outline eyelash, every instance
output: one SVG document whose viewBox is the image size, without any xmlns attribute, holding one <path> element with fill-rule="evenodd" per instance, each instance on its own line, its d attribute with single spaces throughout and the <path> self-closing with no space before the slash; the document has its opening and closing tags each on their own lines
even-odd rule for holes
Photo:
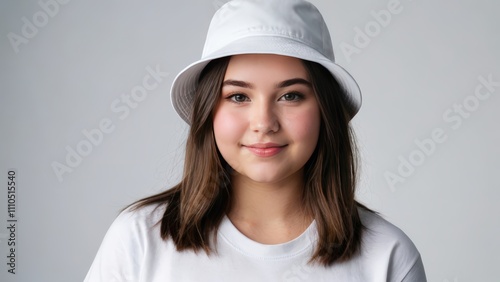
<svg viewBox="0 0 500 282">
<path fill-rule="evenodd" d="M 298 92 L 293 91 L 291 92 L 286 93 L 280 97 L 280 99 L 285 97 L 287 95 L 294 95 L 294 99 L 292 100 L 286 100 L 284 101 L 294 102 L 303 100 L 306 97 L 303 94 Z"/>
<path fill-rule="evenodd" d="M 243 101 L 236 101 L 235 98 L 239 96 L 245 98 L 245 101 L 248 100 L 248 97 L 245 95 L 241 93 L 235 93 L 230 95 L 225 98 L 226 99 L 234 103 L 235 103 L 239 104 L 245 102 Z"/>
<path fill-rule="evenodd" d="M 241 93 L 234 93 L 229 95 L 225 98 L 225 99 L 230 101 L 234 103 L 240 104 L 245 102 L 249 100 L 249 99 L 245 94 Z M 285 100 L 283 101 L 290 102 L 296 102 L 300 101 L 304 99 L 304 95 L 303 94 L 298 92 L 297 92 L 294 91 L 283 94 L 279 99 L 279 100 L 284 99 L 285 96 L 290 95 L 294 95 L 293 99 L 291 100 Z M 245 101 L 236 101 L 235 98 L 238 97 L 238 96 L 245 99 Z"/>
</svg>

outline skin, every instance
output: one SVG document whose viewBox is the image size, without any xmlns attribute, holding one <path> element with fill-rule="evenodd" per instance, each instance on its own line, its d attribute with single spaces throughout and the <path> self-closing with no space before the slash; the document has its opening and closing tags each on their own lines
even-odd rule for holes
<svg viewBox="0 0 500 282">
<path fill-rule="evenodd" d="M 303 167 L 312 154 L 317 144 L 321 119 L 317 101 L 306 71 L 300 59 L 285 56 L 262 54 L 234 55 L 230 60 L 224 79 L 220 101 L 214 112 L 214 134 L 218 148 L 224 158 L 233 169 L 232 182 L 233 195 L 232 204 L 228 217 L 239 230 L 249 238 L 264 244 L 275 244 L 289 241 L 297 237 L 310 225 L 312 218 L 304 211 L 301 196 L 304 188 L 303 175 Z"/>
</svg>

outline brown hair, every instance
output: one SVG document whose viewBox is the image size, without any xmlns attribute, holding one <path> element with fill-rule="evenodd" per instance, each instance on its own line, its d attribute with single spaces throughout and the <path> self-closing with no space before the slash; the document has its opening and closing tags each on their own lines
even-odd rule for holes
<svg viewBox="0 0 500 282">
<path fill-rule="evenodd" d="M 319 238 L 315 251 L 311 259 L 325 265 L 347 260 L 359 250 L 363 228 L 357 208 L 365 208 L 354 199 L 357 173 L 357 153 L 352 130 L 349 124 L 350 118 L 346 104 L 341 97 L 342 90 L 338 83 L 324 67 L 314 62 L 303 61 L 314 89 L 321 113 L 321 127 L 318 143 L 314 152 L 305 166 L 305 186 L 303 192 L 304 203 L 315 219 Z M 131 205 L 135 209 L 153 204 L 166 204 L 166 209 L 160 223 L 160 234 L 163 239 L 171 238 L 179 251 L 188 250 L 203 250 L 208 254 L 212 251 L 211 240 L 215 240 L 218 228 L 225 214 L 229 212 L 231 198 L 230 177 L 231 169 L 221 156 L 217 148 L 213 132 L 213 115 L 220 98 L 220 93 L 224 76 L 229 62 L 229 57 L 224 57 L 210 62 L 202 72 L 194 98 L 194 104 L 191 116 L 191 126 L 187 142 L 183 177 L 180 183 L 165 192 L 142 199 Z"/>
</svg>

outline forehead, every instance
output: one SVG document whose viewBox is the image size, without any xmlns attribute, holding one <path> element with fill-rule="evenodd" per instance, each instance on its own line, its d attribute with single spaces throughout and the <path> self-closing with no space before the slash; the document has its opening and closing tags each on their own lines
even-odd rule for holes
<svg viewBox="0 0 500 282">
<path fill-rule="evenodd" d="M 294 78 L 300 78 L 307 79 L 307 72 L 301 60 L 297 58 L 279 55 L 269 54 L 245 54 L 241 55 L 235 55 L 231 57 L 225 75 L 225 79 L 236 79 L 248 81 L 262 80 L 267 81 L 279 81 Z"/>
</svg>

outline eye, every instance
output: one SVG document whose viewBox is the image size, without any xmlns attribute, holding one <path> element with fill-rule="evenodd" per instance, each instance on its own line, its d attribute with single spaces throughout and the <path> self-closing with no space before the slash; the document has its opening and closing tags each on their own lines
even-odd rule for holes
<svg viewBox="0 0 500 282">
<path fill-rule="evenodd" d="M 282 96 L 281 96 L 280 100 L 289 101 L 298 101 L 303 99 L 304 97 L 304 95 L 300 93 L 296 92 L 291 92 L 287 93 Z"/>
<path fill-rule="evenodd" d="M 245 102 L 249 100 L 247 96 L 243 94 L 239 93 L 235 94 L 233 94 L 225 98 L 233 102 L 237 103 L 241 103 Z"/>
</svg>

